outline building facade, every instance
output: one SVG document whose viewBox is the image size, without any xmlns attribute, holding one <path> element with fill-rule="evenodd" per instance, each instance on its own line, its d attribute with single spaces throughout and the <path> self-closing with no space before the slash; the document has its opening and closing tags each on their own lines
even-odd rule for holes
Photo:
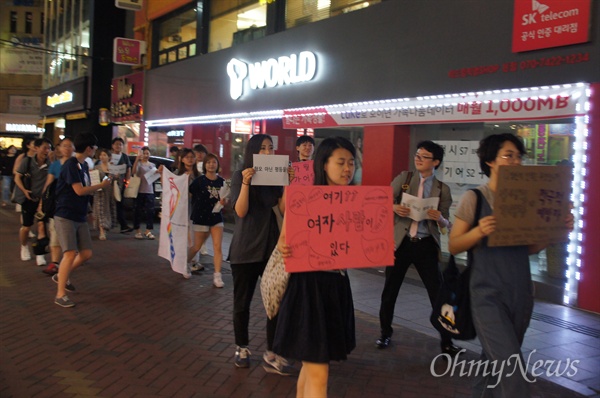
<svg viewBox="0 0 600 398">
<path fill-rule="evenodd" d="M 38 136 L 44 131 L 37 126 L 41 107 L 40 98 L 44 36 L 44 9 L 42 0 L 15 1 L 4 3 L 0 9 L 0 147 L 5 148 L 11 145 L 21 147 L 21 138 L 27 136 Z"/>
<path fill-rule="evenodd" d="M 168 7 L 152 8 L 151 2 L 136 15 L 135 34 L 150 44 L 144 79 L 144 142 L 168 141 L 169 132 L 188 147 L 199 141 L 228 161 L 228 174 L 235 168 L 248 134 L 259 131 L 274 135 L 278 152 L 293 155 L 296 136 L 313 130 L 317 142 L 328 135 L 343 135 L 355 141 L 362 152 L 362 185 L 387 185 L 401 171 L 410 167 L 417 142 L 429 138 L 446 146 L 447 157 L 437 176 L 450 185 L 456 202 L 464 191 L 484 182 L 476 162 L 468 155 L 482 137 L 498 132 L 510 132 L 522 137 L 528 149 L 529 164 L 553 165 L 564 160 L 573 164 L 572 199 L 576 208 L 576 227 L 567 246 L 532 257 L 532 273 L 538 285 L 537 294 L 550 300 L 600 312 L 600 302 L 594 289 L 600 281 L 598 245 L 593 244 L 598 216 L 590 201 L 599 186 L 598 166 L 590 153 L 598 144 L 600 132 L 600 28 L 596 16 L 600 14 L 599 3 L 586 0 L 567 2 L 546 0 L 543 8 L 528 0 L 494 2 L 382 1 L 361 9 L 352 9 L 356 2 L 347 2 L 340 8 L 336 2 L 304 2 L 298 10 L 299 1 L 238 1 L 235 9 L 219 10 L 214 2 L 172 1 Z M 249 6 L 264 6 L 265 25 L 233 26 L 223 22 L 242 19 Z M 313 18 L 314 13 L 329 11 L 328 18 Z M 239 120 L 247 122 L 245 131 L 236 131 Z"/>
</svg>

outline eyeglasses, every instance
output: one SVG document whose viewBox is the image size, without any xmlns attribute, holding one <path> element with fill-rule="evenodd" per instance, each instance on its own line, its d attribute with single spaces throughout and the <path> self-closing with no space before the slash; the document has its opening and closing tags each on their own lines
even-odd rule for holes
<svg viewBox="0 0 600 398">
<path fill-rule="evenodd" d="M 523 155 L 519 153 L 511 153 L 513 152 L 498 156 L 504 160 L 508 160 L 511 164 L 512 163 L 516 160 L 522 161 L 526 159 L 527 158 Z"/>
<path fill-rule="evenodd" d="M 431 160 L 435 158 L 431 156 L 427 156 L 421 155 L 419 153 L 415 153 L 414 155 L 415 159 L 419 160 L 420 161 L 427 160 Z"/>
</svg>

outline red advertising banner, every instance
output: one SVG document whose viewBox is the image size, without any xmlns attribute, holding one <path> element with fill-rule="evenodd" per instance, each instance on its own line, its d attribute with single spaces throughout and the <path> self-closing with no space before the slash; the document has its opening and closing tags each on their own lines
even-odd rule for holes
<svg viewBox="0 0 600 398">
<path fill-rule="evenodd" d="M 138 65 L 142 64 L 142 56 L 146 51 L 146 42 L 137 40 L 116 37 L 114 40 L 113 53 L 113 62 L 117 64 L 132 65 Z"/>
<path fill-rule="evenodd" d="M 308 160 L 310 161 L 294 162 L 292 163 L 295 173 L 295 177 L 289 184 L 302 185 L 313 185 L 314 181 L 314 160 Z"/>
<path fill-rule="evenodd" d="M 144 74 L 142 72 L 132 74 L 123 76 L 112 80 L 111 105 L 111 120 L 115 123 L 121 123 L 142 120 L 143 112 L 143 108 L 142 104 L 143 94 Z"/>
<path fill-rule="evenodd" d="M 392 265 L 394 261 L 393 214 L 393 194 L 390 186 L 312 186 L 290 185 L 286 192 L 286 243 L 291 246 L 291 256 L 285 259 L 286 271 L 291 272 L 316 271 L 385 266 Z"/>
<path fill-rule="evenodd" d="M 591 0 L 514 0 L 514 9 L 512 52 L 522 52 L 540 49 L 564 46 L 589 41 L 589 36 L 591 5 Z"/>
</svg>

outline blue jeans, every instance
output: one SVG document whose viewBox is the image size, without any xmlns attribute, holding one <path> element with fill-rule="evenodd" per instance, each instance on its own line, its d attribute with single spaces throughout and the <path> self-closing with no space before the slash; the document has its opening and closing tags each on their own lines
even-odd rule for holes
<svg viewBox="0 0 600 398">
<path fill-rule="evenodd" d="M 3 174 L 2 179 L 2 201 L 5 203 L 10 203 L 11 187 L 11 185 L 13 177 L 11 176 L 4 176 Z"/>
<path fill-rule="evenodd" d="M 139 229 L 141 219 L 144 214 L 146 218 L 146 230 L 153 230 L 154 210 L 154 194 L 142 193 L 138 193 L 135 204 L 134 225 L 134 229 Z"/>
</svg>

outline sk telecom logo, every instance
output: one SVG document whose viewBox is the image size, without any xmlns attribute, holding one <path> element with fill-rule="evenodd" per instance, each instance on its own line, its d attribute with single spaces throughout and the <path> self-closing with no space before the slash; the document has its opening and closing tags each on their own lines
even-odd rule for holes
<svg viewBox="0 0 600 398">
<path fill-rule="evenodd" d="M 530 13 L 522 16 L 522 24 L 523 26 L 528 25 L 533 23 L 537 23 L 536 18 L 538 15 L 543 13 L 549 9 L 549 6 L 542 4 L 536 0 L 532 0 L 532 9 L 533 13 Z"/>
<path fill-rule="evenodd" d="M 589 41 L 589 30 L 591 15 L 591 0 L 514 0 L 512 51 L 519 52 L 570 45 Z"/>
</svg>

